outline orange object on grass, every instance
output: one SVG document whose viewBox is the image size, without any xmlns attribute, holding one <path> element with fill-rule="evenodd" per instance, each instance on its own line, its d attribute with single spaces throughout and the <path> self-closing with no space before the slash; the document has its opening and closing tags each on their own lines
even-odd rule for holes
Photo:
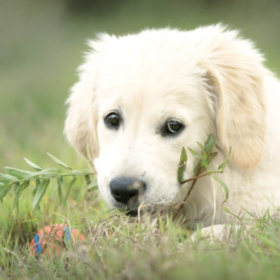
<svg viewBox="0 0 280 280">
<path fill-rule="evenodd" d="M 45 227 L 37 232 L 34 237 L 29 244 L 30 250 L 33 255 L 38 255 L 42 253 L 46 253 L 49 257 L 51 252 L 54 254 L 60 254 L 65 248 L 67 243 L 71 241 L 74 242 L 80 241 L 84 241 L 85 239 L 84 235 L 77 230 L 78 229 L 73 229 L 69 228 L 66 224 L 53 224 Z"/>
</svg>

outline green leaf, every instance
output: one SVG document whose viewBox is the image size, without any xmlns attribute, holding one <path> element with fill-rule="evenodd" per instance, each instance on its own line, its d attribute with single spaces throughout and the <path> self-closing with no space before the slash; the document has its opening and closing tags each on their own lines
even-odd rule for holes
<svg viewBox="0 0 280 280">
<path fill-rule="evenodd" d="M 33 201 L 32 206 L 33 210 L 37 208 L 45 193 L 50 182 L 50 180 L 48 179 L 46 180 L 42 180 L 40 184 L 38 185 Z"/>
<path fill-rule="evenodd" d="M 36 192 L 39 187 L 39 186 L 41 183 L 40 179 L 36 179 L 36 183 L 35 187 L 33 191 L 33 196 L 35 196 Z"/>
<path fill-rule="evenodd" d="M 192 154 L 194 158 L 195 157 L 198 157 L 198 153 L 194 150 L 190 148 L 188 148 Z"/>
<path fill-rule="evenodd" d="M 197 171 L 198 173 L 200 167 L 204 166 L 208 171 L 209 169 L 209 168 L 206 158 L 202 155 L 193 150 L 194 149 L 189 148 L 190 151 L 195 158 L 199 158 L 200 160 L 197 165 L 195 169 L 195 175 L 197 175 Z M 201 171 L 200 173 L 202 173 Z"/>
<path fill-rule="evenodd" d="M 58 191 L 58 195 L 60 203 L 62 203 L 62 188 L 61 187 L 63 182 L 63 178 L 61 176 L 57 178 Z"/>
<path fill-rule="evenodd" d="M 90 185 L 91 181 L 89 174 L 85 174 L 85 181 L 87 185 Z"/>
<path fill-rule="evenodd" d="M 200 166 L 200 172 L 198 173 L 202 174 L 206 169 L 206 168 L 203 164 L 202 160 L 200 160 L 198 165 L 196 166 L 195 171 L 196 172 L 195 175 L 199 175 L 197 174 L 198 172 Z M 209 156 L 208 154 L 207 161 L 206 159 L 208 165 L 209 165 L 211 161 L 215 158 L 218 153 L 216 152 L 212 152 L 212 154 L 211 152 Z M 207 169 L 208 171 L 210 170 L 208 169 Z"/>
<path fill-rule="evenodd" d="M 224 206 L 222 206 L 223 211 L 224 210 L 239 220 L 240 220 L 240 217 L 235 214 L 227 208 Z"/>
<path fill-rule="evenodd" d="M 3 201 L 3 199 L 7 194 L 10 190 L 11 189 L 11 185 L 7 184 L 1 184 L 0 187 L 0 201 Z"/>
<path fill-rule="evenodd" d="M 226 161 L 222 163 L 218 168 L 218 170 L 224 171 L 224 170 L 226 166 Z"/>
<path fill-rule="evenodd" d="M 228 162 L 231 152 L 231 146 L 230 149 L 226 159 L 225 162 L 222 163 L 218 168 L 218 170 L 224 171 L 225 168 Z"/>
<path fill-rule="evenodd" d="M 200 144 L 202 143 L 196 142 L 203 152 L 204 148 L 202 144 Z"/>
<path fill-rule="evenodd" d="M 70 193 L 70 191 L 76 180 L 76 177 L 75 177 L 70 181 L 69 186 L 64 200 L 64 204 L 65 204 L 67 200 Z"/>
<path fill-rule="evenodd" d="M 202 154 L 197 153 L 196 151 L 190 148 L 189 149 L 193 156 L 200 159 L 197 164 L 194 170 L 194 176 L 196 176 L 203 173 L 206 169 L 209 170 L 209 164 L 212 160 L 217 154 L 218 153 L 211 153 L 215 140 L 214 136 L 210 134 L 206 141 L 204 147 L 199 143 L 197 141 L 197 143 L 200 147 L 202 150 Z"/>
<path fill-rule="evenodd" d="M 22 170 L 9 167 L 4 167 L 4 169 L 6 172 L 6 173 L 19 179 L 19 180 L 24 179 L 29 179 L 33 174 L 33 172 L 27 171 Z"/>
<path fill-rule="evenodd" d="M 204 148 L 205 151 L 207 155 L 209 154 L 213 147 L 215 140 L 215 138 L 211 133 L 205 143 Z"/>
<path fill-rule="evenodd" d="M 24 158 L 24 159 L 28 165 L 32 167 L 34 169 L 38 171 L 40 171 L 44 169 L 40 167 L 32 162 L 26 158 Z"/>
<path fill-rule="evenodd" d="M 255 215 L 254 214 L 250 212 L 246 209 L 242 207 L 243 211 L 244 211 L 253 218 L 255 218 Z"/>
<path fill-rule="evenodd" d="M 30 183 L 30 181 L 26 181 L 21 184 L 22 186 L 22 191 L 28 187 Z"/>
<path fill-rule="evenodd" d="M 19 205 L 19 200 L 23 190 L 27 188 L 29 186 L 30 182 L 31 181 L 26 181 L 20 184 L 18 182 L 15 186 L 15 192 L 13 204 L 13 208 L 17 207 L 17 210 Z"/>
<path fill-rule="evenodd" d="M 177 172 L 177 177 L 180 184 L 183 181 L 184 173 L 186 169 L 187 158 L 187 154 L 185 149 L 186 148 L 182 147 L 181 154 L 179 162 L 179 166 Z"/>
<path fill-rule="evenodd" d="M 70 167 L 60 160 L 58 159 L 54 156 L 49 153 L 47 153 L 48 156 L 52 158 L 55 162 L 69 171 L 72 170 Z"/>
<path fill-rule="evenodd" d="M 96 178 L 93 178 L 90 183 L 87 187 L 86 189 L 87 191 L 91 191 L 93 189 L 97 189 L 97 182 Z"/>
<path fill-rule="evenodd" d="M 204 158 L 207 158 L 207 155 L 205 150 L 204 149 L 203 145 L 201 143 L 197 142 L 197 143 L 201 149 L 201 153 Z"/>
<path fill-rule="evenodd" d="M 199 160 L 199 161 L 194 170 L 194 176 L 197 176 L 198 175 L 203 173 L 206 169 L 206 167 L 202 164 L 202 160 Z M 218 153 L 217 152 L 213 152 L 209 154 L 207 158 L 207 164 L 209 165 L 212 160 L 216 157 Z M 199 174 L 198 173 L 199 171 Z"/>
<path fill-rule="evenodd" d="M 7 183 L 18 181 L 18 178 L 15 177 L 7 174 L 4 174 L 0 173 L 0 182 L 3 182 L 4 184 Z"/>
<path fill-rule="evenodd" d="M 203 164 L 208 171 L 209 168 L 206 158 L 202 155 L 193 150 L 194 149 L 189 148 L 190 151 L 195 158 L 198 158 L 202 161 L 199 161 L 199 162 L 195 169 L 195 174 L 197 173 L 200 167 Z"/>
<path fill-rule="evenodd" d="M 218 152 L 213 152 L 209 154 L 207 158 L 207 162 L 209 165 L 211 161 L 217 156 Z"/>
<path fill-rule="evenodd" d="M 211 174 L 210 176 L 216 180 L 224 189 L 225 193 L 225 197 L 226 197 L 224 202 L 222 203 L 226 202 L 227 198 L 228 200 L 229 194 L 229 190 L 226 184 L 222 180 L 215 176 L 216 175 Z"/>
<path fill-rule="evenodd" d="M 23 190 L 27 188 L 29 186 L 30 182 L 31 181 L 24 181 L 24 182 L 20 184 L 21 183 L 16 183 L 15 188 L 15 192 L 13 204 L 13 208 L 17 208 L 17 212 L 19 209 L 19 200 Z"/>
<path fill-rule="evenodd" d="M 202 162 L 200 159 L 196 166 L 194 170 L 194 176 L 196 176 L 204 172 L 205 170 L 204 166 L 203 168 L 202 166 Z"/>
<path fill-rule="evenodd" d="M 207 160 L 203 155 L 199 154 L 196 156 L 201 159 L 201 164 L 200 162 L 201 166 L 204 166 L 205 168 L 205 169 L 209 170 L 209 166 L 208 165 Z"/>
<path fill-rule="evenodd" d="M 13 209 L 17 207 L 17 211 L 18 209 L 19 204 L 18 206 L 18 204 L 19 198 L 21 194 L 21 185 L 18 183 L 16 183 L 15 187 L 14 191 L 15 189 L 15 193 L 13 203 Z"/>
</svg>

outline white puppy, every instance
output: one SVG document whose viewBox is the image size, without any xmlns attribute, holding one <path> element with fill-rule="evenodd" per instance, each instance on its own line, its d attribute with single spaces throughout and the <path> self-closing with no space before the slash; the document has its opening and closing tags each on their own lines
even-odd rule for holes
<svg viewBox="0 0 280 280">
<path fill-rule="evenodd" d="M 96 168 L 100 192 L 109 206 L 130 210 L 133 215 L 141 203 L 152 206 L 169 202 L 177 203 L 183 200 L 190 187 L 188 183 L 182 186 L 178 183 L 177 172 L 180 153 L 183 146 L 200 151 L 197 142 L 204 143 L 210 133 L 216 137 L 215 149 L 219 155 L 211 162 L 211 168 L 216 169 L 224 160 L 231 146 L 232 152 L 229 163 L 224 173 L 218 176 L 229 186 L 229 200 L 223 205 L 236 215 L 242 215 L 245 209 L 257 215 L 280 204 L 280 83 L 263 64 L 263 57 L 249 40 L 241 39 L 236 31 L 228 31 L 220 25 L 197 28 L 192 31 L 181 31 L 172 29 L 146 30 L 141 33 L 117 37 L 101 33 L 96 40 L 88 42 L 92 50 L 87 54 L 85 63 L 79 68 L 80 74 L 78 83 L 73 87 L 71 96 L 68 100 L 69 108 L 65 129 L 68 140 L 86 158 L 88 150 Z M 208 176 L 198 181 L 182 212 L 190 228 L 199 223 L 205 225 L 227 223 L 231 217 L 221 206 L 226 197 L 223 188 Z M 196 159 L 189 155 L 184 179 L 192 177 Z"/>
</svg>

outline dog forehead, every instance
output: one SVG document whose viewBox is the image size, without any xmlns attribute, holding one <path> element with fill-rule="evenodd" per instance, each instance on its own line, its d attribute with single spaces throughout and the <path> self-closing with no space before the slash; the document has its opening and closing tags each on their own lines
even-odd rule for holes
<svg viewBox="0 0 280 280">
<path fill-rule="evenodd" d="M 141 87 L 143 86 L 154 85 L 167 87 L 173 85 L 169 80 L 174 80 L 177 84 L 181 81 L 185 84 L 187 80 L 194 81 L 193 76 L 197 76 L 201 77 L 203 70 L 198 66 L 199 62 L 199 58 L 195 55 L 194 40 L 189 39 L 190 36 L 185 36 L 186 31 L 168 30 L 151 31 L 151 30 L 138 34 L 120 37 L 112 44 L 109 45 L 106 51 L 102 56 L 102 61 L 98 73 L 101 85 L 108 82 L 109 77 L 111 84 L 119 85 L 132 83 L 135 86 Z"/>
<path fill-rule="evenodd" d="M 175 60 L 171 62 L 166 60 L 154 59 L 148 62 L 144 62 L 138 58 L 134 63 L 127 57 L 123 57 L 121 61 L 110 61 L 107 66 L 99 73 L 96 91 L 96 98 L 109 103 L 116 103 L 116 99 L 121 99 L 121 103 L 137 102 L 139 105 L 144 102 L 147 107 L 150 104 L 154 105 L 159 102 L 168 103 L 182 98 L 186 101 L 190 101 L 194 102 L 198 100 L 201 93 L 204 89 L 203 71 L 191 62 L 185 65 Z"/>
<path fill-rule="evenodd" d="M 157 122 L 170 117 L 185 119 L 186 121 L 191 122 L 196 118 L 208 112 L 208 107 L 207 98 L 203 92 L 203 88 L 199 80 L 193 83 L 193 80 L 186 77 L 181 78 L 175 77 L 162 77 L 162 81 L 152 80 L 148 81 L 142 80 L 140 83 L 138 79 L 120 82 L 120 81 L 115 82 L 108 77 L 108 82 L 98 89 L 96 96 L 96 102 L 99 114 L 99 117 L 103 117 L 111 111 L 116 110 L 120 111 L 125 117 L 129 115 L 132 118 L 144 120 L 152 120 Z"/>
<path fill-rule="evenodd" d="M 158 115 L 159 111 L 170 115 L 174 111 L 178 111 L 177 107 L 189 107 L 193 110 L 204 102 L 203 90 L 205 91 L 203 78 L 206 72 L 198 64 L 197 58 L 191 56 L 191 52 L 188 53 L 185 42 L 181 40 L 182 36 L 176 37 L 182 32 L 172 32 L 168 34 L 176 38 L 172 41 L 170 37 L 162 36 L 164 34 L 149 32 L 141 35 L 129 36 L 120 38 L 109 50 L 104 57 L 101 68 L 98 75 L 96 98 L 100 106 L 101 113 L 107 110 L 117 109 L 120 107 L 137 112 L 142 111 L 146 111 L 148 115 L 155 111 Z"/>
<path fill-rule="evenodd" d="M 135 79 L 126 81 L 115 81 L 109 77 L 107 82 L 103 86 L 99 88 L 96 97 L 96 102 L 99 114 L 99 117 L 103 117 L 111 111 L 117 110 L 124 114 L 136 119 L 140 119 L 152 120 L 156 122 L 169 117 L 175 117 L 184 119 L 190 122 L 208 111 L 207 97 L 203 94 L 203 89 L 201 81 L 197 80 L 196 82 L 186 77 L 179 78 L 174 76 L 175 77 L 162 77 L 161 82 L 156 79 L 148 81 Z"/>
</svg>

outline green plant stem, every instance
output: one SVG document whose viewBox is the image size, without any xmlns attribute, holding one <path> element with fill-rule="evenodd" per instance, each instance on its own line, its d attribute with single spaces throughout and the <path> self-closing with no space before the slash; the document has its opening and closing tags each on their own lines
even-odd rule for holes
<svg viewBox="0 0 280 280">
<path fill-rule="evenodd" d="M 34 182 L 37 179 L 41 179 L 43 178 L 30 177 L 28 178 L 15 181 L 12 182 L 7 185 L 7 187 L 10 187 L 14 185 L 15 184 L 33 180 Z M 68 173 L 70 174 L 59 174 L 59 175 L 57 174 L 50 177 L 49 179 L 52 179 L 58 177 L 76 176 L 78 176 L 72 173 Z M 86 175 L 95 175 L 95 173 L 93 172 L 89 172 L 91 173 L 86 173 Z"/>
<path fill-rule="evenodd" d="M 224 171 L 220 170 L 215 170 L 217 171 L 212 171 L 204 173 L 205 174 L 200 174 L 196 176 L 185 180 L 181 182 L 181 185 L 190 181 L 193 181 L 198 179 L 202 177 L 210 175 L 214 173 L 221 173 Z"/>
</svg>

